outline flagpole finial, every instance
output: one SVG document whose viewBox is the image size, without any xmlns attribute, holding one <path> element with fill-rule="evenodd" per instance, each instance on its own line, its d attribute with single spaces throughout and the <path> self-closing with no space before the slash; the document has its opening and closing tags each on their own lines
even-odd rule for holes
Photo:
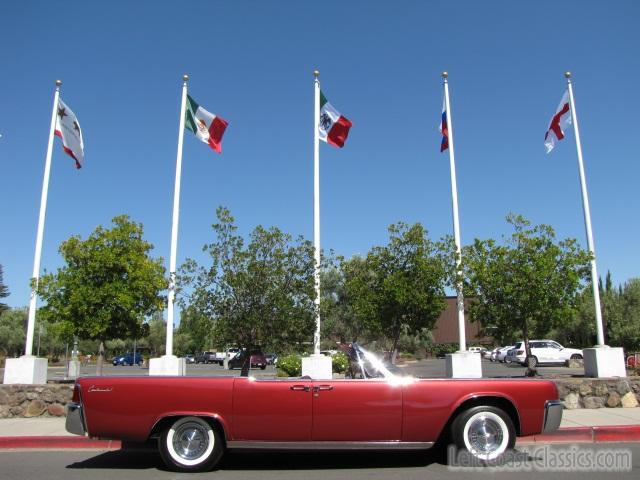
<svg viewBox="0 0 640 480">
<path fill-rule="evenodd" d="M 317 79 L 318 78 L 320 74 L 319 70 L 314 70 L 313 75 L 314 73 L 314 77 Z"/>
<path fill-rule="evenodd" d="M 449 78 L 448 77 L 448 73 L 449 72 L 446 71 L 442 72 L 442 77 L 445 79 Z"/>
<path fill-rule="evenodd" d="M 183 77 L 183 81 L 186 82 L 189 80 L 189 76 L 186 74 L 184 74 Z"/>
<path fill-rule="evenodd" d="M 570 79 L 572 75 L 570 71 L 566 71 L 568 72 L 564 72 L 566 73 L 564 74 L 567 79 Z"/>
<path fill-rule="evenodd" d="M 60 80 L 56 80 L 55 83 L 56 87 L 60 87 L 62 85 L 62 81 Z"/>
</svg>

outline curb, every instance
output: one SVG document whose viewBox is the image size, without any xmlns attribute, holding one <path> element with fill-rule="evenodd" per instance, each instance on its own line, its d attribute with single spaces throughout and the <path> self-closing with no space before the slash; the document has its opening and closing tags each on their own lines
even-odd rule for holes
<svg viewBox="0 0 640 480">
<path fill-rule="evenodd" d="M 593 426 L 562 428 L 553 433 L 519 437 L 516 442 L 518 446 L 538 444 L 597 443 L 622 442 L 640 442 L 640 425 L 631 425 L 627 426 Z M 118 440 L 102 440 L 78 436 L 15 436 L 13 437 L 0 437 L 0 450 L 47 449 L 61 449 L 118 450 L 122 448 L 143 448 L 142 445 L 132 444 Z"/>
<path fill-rule="evenodd" d="M 122 447 L 122 442 L 118 440 L 99 440 L 86 437 L 74 436 L 17 436 L 13 437 L 0 437 L 0 450 L 29 449 L 92 449 L 117 450 Z"/>
<path fill-rule="evenodd" d="M 597 443 L 620 442 L 640 442 L 640 425 L 622 425 L 620 426 L 596 426 L 572 427 L 562 428 L 552 433 L 527 436 L 518 438 L 516 444 L 519 445 L 527 445 L 539 443 L 553 444 L 558 443 Z"/>
</svg>

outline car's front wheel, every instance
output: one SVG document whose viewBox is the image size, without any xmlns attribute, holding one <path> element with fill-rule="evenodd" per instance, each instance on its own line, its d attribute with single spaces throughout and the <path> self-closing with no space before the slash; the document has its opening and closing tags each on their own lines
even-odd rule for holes
<svg viewBox="0 0 640 480">
<path fill-rule="evenodd" d="M 584 358 L 583 357 L 582 355 L 578 354 L 572 354 L 570 358 L 575 360 L 580 359 Z"/>
<path fill-rule="evenodd" d="M 170 427 L 165 430 L 159 439 L 159 450 L 162 458 L 166 465 L 173 470 L 183 472 L 201 472 L 211 470 L 220 459 L 224 451 L 223 440 L 220 432 L 205 420 L 199 417 L 190 416 L 177 419 Z"/>
<path fill-rule="evenodd" d="M 489 406 L 477 406 L 464 411 L 457 416 L 451 425 L 451 437 L 457 447 L 471 455 L 475 459 L 482 462 L 492 462 L 497 460 L 507 451 L 514 447 L 516 437 L 514 425 L 510 417 L 500 408 Z"/>
</svg>

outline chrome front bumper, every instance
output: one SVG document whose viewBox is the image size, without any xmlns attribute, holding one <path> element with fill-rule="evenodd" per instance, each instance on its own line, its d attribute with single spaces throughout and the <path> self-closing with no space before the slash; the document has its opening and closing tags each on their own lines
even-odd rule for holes
<svg viewBox="0 0 640 480">
<path fill-rule="evenodd" d="M 67 404 L 67 412 L 65 428 L 70 433 L 78 435 L 86 435 L 86 429 L 82 409 L 82 405 L 74 402 Z"/>
<path fill-rule="evenodd" d="M 545 409 L 542 432 L 547 433 L 557 430 L 559 427 L 562 419 L 563 403 L 559 400 L 550 400 L 545 402 Z"/>
</svg>

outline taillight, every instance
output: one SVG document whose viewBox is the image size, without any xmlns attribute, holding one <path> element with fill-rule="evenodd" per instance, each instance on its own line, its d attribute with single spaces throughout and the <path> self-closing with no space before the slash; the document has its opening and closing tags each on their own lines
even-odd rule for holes
<svg viewBox="0 0 640 480">
<path fill-rule="evenodd" d="M 521 350 L 520 350 L 516 352 L 516 355 L 521 355 L 525 352 Z"/>
<path fill-rule="evenodd" d="M 72 396 L 72 401 L 76 403 L 80 403 L 80 388 L 79 384 L 76 383 L 74 387 L 74 390 Z"/>
</svg>

